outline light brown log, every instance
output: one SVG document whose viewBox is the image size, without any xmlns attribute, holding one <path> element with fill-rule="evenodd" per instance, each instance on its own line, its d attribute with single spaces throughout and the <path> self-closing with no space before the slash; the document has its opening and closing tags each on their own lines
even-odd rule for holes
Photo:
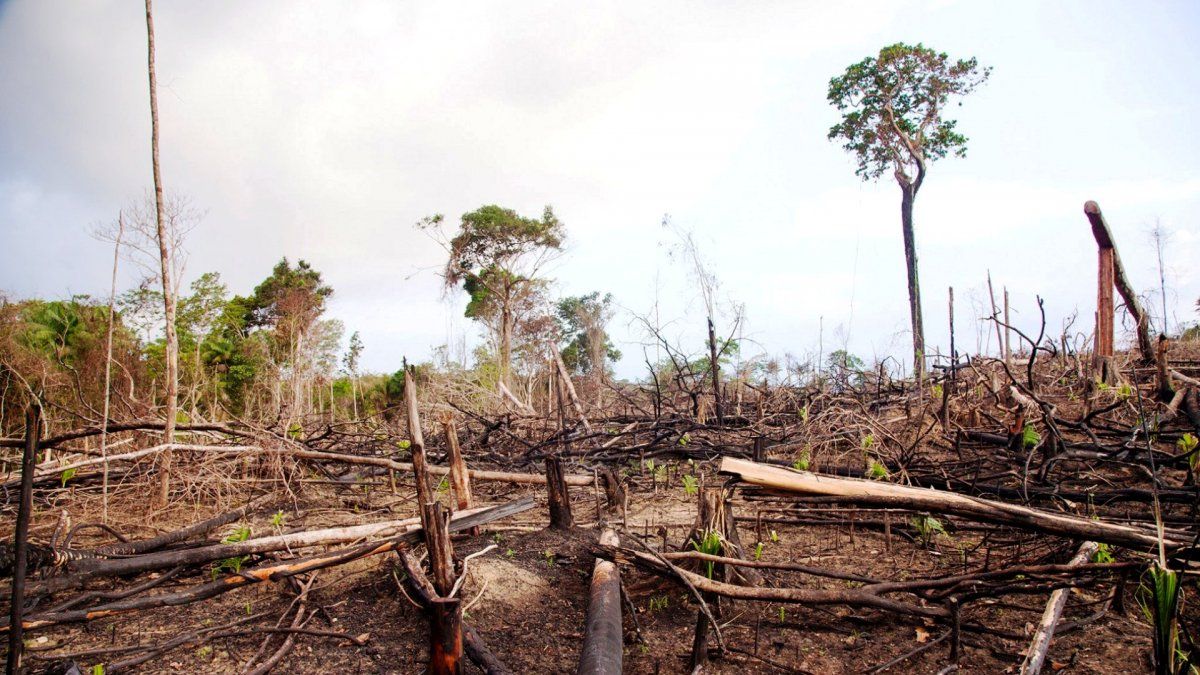
<svg viewBox="0 0 1200 675">
<path fill-rule="evenodd" d="M 410 373 L 406 369 L 404 379 L 407 417 L 410 437 L 410 447 L 412 458 L 412 467 L 414 471 L 418 505 L 424 505 L 435 501 L 428 480 L 428 476 L 425 465 L 424 443 L 416 397 L 416 384 Z M 428 529 L 430 524 L 424 520 L 426 513 L 422 508 L 421 513 L 423 526 Z"/>
<path fill-rule="evenodd" d="M 1038 627 L 1027 650 L 1026 656 L 1020 671 L 1021 675 L 1038 675 L 1041 671 L 1056 627 L 1071 592 L 1071 588 L 1062 588 L 1052 592 Z M 1088 561 L 1098 548 L 1097 542 L 1085 542 L 1070 561 L 1069 565 L 1079 565 Z"/>
<path fill-rule="evenodd" d="M 582 424 L 587 431 L 591 432 L 591 427 L 585 415 L 569 373 L 557 349 L 552 348 L 555 362 L 561 381 L 567 393 L 569 401 L 574 408 Z"/>
<path fill-rule="evenodd" d="M 829 477 L 724 456 L 720 465 L 720 473 L 735 476 L 745 482 L 785 491 L 827 496 L 848 503 L 906 508 L 950 514 L 985 522 L 1006 525 L 1031 531 L 1078 539 L 1096 541 L 1146 551 L 1156 548 L 1159 540 L 1153 533 L 1133 527 L 1046 511 L 933 489 L 911 487 L 876 481 Z M 1190 537 L 1168 532 L 1165 536 L 1165 547 L 1172 550 L 1189 544 Z"/>
<path fill-rule="evenodd" d="M 461 510 L 470 509 L 472 505 L 472 493 L 470 483 L 470 476 L 465 461 L 463 460 L 458 440 L 456 427 L 452 419 L 448 417 L 443 420 L 443 429 L 446 440 L 451 483 L 456 499 L 457 508 Z"/>
</svg>

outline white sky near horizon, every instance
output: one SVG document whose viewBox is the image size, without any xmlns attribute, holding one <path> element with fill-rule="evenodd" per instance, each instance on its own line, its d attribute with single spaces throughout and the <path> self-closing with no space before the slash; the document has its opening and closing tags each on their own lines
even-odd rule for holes
<svg viewBox="0 0 1200 675">
<path fill-rule="evenodd" d="M 448 220 L 492 202 L 535 216 L 549 203 L 568 228 L 568 250 L 550 269 L 560 295 L 610 291 L 622 309 L 611 329 L 624 356 L 618 375 L 641 376 L 643 335 L 632 316 L 650 314 L 656 301 L 668 334 L 700 352 L 704 311 L 687 270 L 670 259 L 663 217 L 692 232 L 719 281 L 723 305 L 745 304 L 744 354 L 798 355 L 844 346 L 869 361 L 891 354 L 907 365 L 910 342 L 897 186 L 890 178 L 866 184 L 854 176 L 853 160 L 825 135 L 838 116 L 824 99 L 829 78 L 893 41 L 917 42 L 994 67 L 991 80 L 951 113 L 971 140 L 968 157 L 933 163 L 915 209 L 927 342 L 946 351 L 946 287 L 954 286 L 959 351 L 996 350 L 977 317 L 985 313 L 987 273 L 1010 293 L 1016 325 L 1037 332 L 1037 294 L 1045 298 L 1050 335 L 1076 310 L 1075 333 L 1092 331 L 1096 251 L 1081 205 L 1095 198 L 1109 219 L 1130 277 L 1159 319 L 1158 272 L 1148 229 L 1158 221 L 1171 236 L 1165 251 L 1170 329 L 1197 319 L 1200 200 L 1200 4 L 1192 2 L 992 2 L 508 3 L 203 1 L 155 3 L 163 178 L 168 192 L 185 195 L 205 215 L 188 240 L 187 279 L 217 270 L 235 293 L 248 293 L 282 256 L 309 260 L 336 291 L 327 313 L 363 335 L 365 369 L 394 372 L 403 356 L 422 361 L 451 336 L 479 332 L 463 315 L 465 293 L 442 297 L 436 272 L 444 253 L 412 224 L 427 215 L 444 212 Z M 143 5 L 135 1 L 0 0 L 0 291 L 12 298 L 107 295 L 112 250 L 90 234 L 151 188 Z M 125 263 L 120 285 L 133 287 L 139 271 Z"/>
</svg>

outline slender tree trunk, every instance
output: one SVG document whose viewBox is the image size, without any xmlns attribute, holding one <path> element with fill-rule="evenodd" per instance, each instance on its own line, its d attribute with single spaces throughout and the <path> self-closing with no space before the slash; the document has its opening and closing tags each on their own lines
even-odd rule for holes
<svg viewBox="0 0 1200 675">
<path fill-rule="evenodd" d="M 510 308 L 506 302 L 501 311 L 501 329 L 499 351 L 500 370 L 499 374 L 500 382 L 508 386 L 509 384 L 509 375 L 511 360 L 511 352 L 512 316 Z"/>
<path fill-rule="evenodd" d="M 113 345 L 115 293 L 119 260 L 119 252 L 124 229 L 123 214 L 119 214 L 118 221 L 118 230 L 114 247 L 114 254 L 109 303 L 108 308 L 108 323 L 106 339 L 106 354 L 104 384 L 104 393 L 100 447 L 101 456 L 104 460 L 102 471 L 102 522 L 107 524 L 108 518 L 109 466 L 107 460 L 107 433 L 110 411 L 111 370 Z"/>
<path fill-rule="evenodd" d="M 913 223 L 913 209 L 917 190 L 916 186 L 902 184 L 902 226 L 905 254 L 913 343 L 914 365 L 914 375 L 919 383 L 924 380 L 925 368 L 924 359 L 925 345 L 918 273 L 918 264 Z"/>
<path fill-rule="evenodd" d="M 712 318 L 708 317 L 707 323 L 710 358 L 710 367 L 712 384 L 714 392 L 714 403 L 715 413 L 719 424 L 723 424 L 723 416 L 721 400 L 718 355 L 717 350 L 714 324 Z"/>
<path fill-rule="evenodd" d="M 177 409 L 178 379 L 178 348 L 175 321 L 176 312 L 170 249 L 166 229 L 164 206 L 164 194 L 160 172 L 159 149 L 159 124 L 155 62 L 155 41 L 152 14 L 152 0 L 145 1 L 148 44 L 148 66 L 152 137 L 152 166 L 155 196 L 157 237 L 159 250 L 165 314 L 166 358 L 166 416 L 164 434 L 164 443 L 173 443 Z M 170 483 L 172 452 L 168 450 L 161 455 L 159 492 L 157 500 L 159 507 L 167 505 Z"/>
</svg>

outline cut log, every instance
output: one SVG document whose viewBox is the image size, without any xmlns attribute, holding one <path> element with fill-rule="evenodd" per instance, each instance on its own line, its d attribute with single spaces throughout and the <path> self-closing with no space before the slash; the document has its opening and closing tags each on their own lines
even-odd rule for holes
<svg viewBox="0 0 1200 675">
<path fill-rule="evenodd" d="M 876 481 L 822 476 L 728 457 L 723 457 L 720 466 L 720 473 L 739 478 L 744 482 L 784 491 L 826 496 L 840 502 L 876 506 L 898 507 L 950 514 L 985 522 L 1010 526 L 1030 531 L 1089 541 L 1096 541 L 1143 551 L 1150 551 L 1158 546 L 1158 539 L 1153 533 L 1134 527 L 1046 511 L 926 488 L 917 488 Z M 1168 532 L 1165 536 L 1165 547 L 1171 550 L 1190 545 L 1190 536 Z"/>
<path fill-rule="evenodd" d="M 1041 672 L 1055 630 L 1070 594 L 1071 588 L 1062 588 L 1052 592 L 1038 627 L 1030 644 L 1020 671 L 1021 675 L 1037 675 Z M 1098 548 L 1097 542 L 1085 542 L 1070 561 L 1069 565 L 1078 565 L 1088 561 Z"/>
<path fill-rule="evenodd" d="M 598 558 L 595 562 L 590 590 L 586 629 L 578 670 L 579 675 L 618 675 L 622 674 L 623 631 L 621 601 L 621 582 L 619 570 L 614 563 Z M 619 541 L 615 532 L 606 528 L 600 535 L 600 544 L 607 546 L 619 546 Z"/>
</svg>

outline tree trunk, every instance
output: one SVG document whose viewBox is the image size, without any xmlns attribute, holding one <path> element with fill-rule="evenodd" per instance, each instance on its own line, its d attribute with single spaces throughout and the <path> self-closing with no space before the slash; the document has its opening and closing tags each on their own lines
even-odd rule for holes
<svg viewBox="0 0 1200 675">
<path fill-rule="evenodd" d="M 924 360 L 925 346 L 918 274 L 918 264 L 913 223 L 913 210 L 917 189 L 915 185 L 901 183 L 902 193 L 902 226 L 905 254 L 913 342 L 914 374 L 918 382 L 923 381 L 925 370 Z"/>
<path fill-rule="evenodd" d="M 106 355 L 104 377 L 104 393 L 100 447 L 101 458 L 106 460 L 107 456 L 107 435 L 111 398 L 111 373 L 115 311 L 115 293 L 119 260 L 119 252 L 124 229 L 123 214 L 118 216 L 118 230 L 114 247 L 114 254 L 109 303 L 108 308 L 108 323 L 106 337 Z M 109 486 L 109 470 L 107 461 L 103 464 L 102 491 L 102 523 L 108 524 Z"/>
<path fill-rule="evenodd" d="M 721 401 L 719 367 L 714 324 L 712 318 L 709 316 L 707 323 L 710 358 L 710 367 L 712 384 L 714 392 L 714 401 L 715 413 L 719 424 L 723 424 L 723 417 Z"/>
<path fill-rule="evenodd" d="M 159 149 L 159 122 L 157 101 L 155 59 L 155 43 L 152 13 L 152 0 L 145 1 L 148 42 L 148 65 L 152 136 L 152 169 L 155 195 L 157 236 L 159 252 L 165 315 L 166 361 L 166 425 L 164 431 L 164 443 L 173 443 L 176 418 L 178 378 L 178 348 L 175 321 L 175 298 L 171 268 L 171 254 L 167 237 L 164 208 L 164 194 L 160 172 Z M 157 502 L 160 507 L 167 504 L 169 491 L 172 454 L 168 449 L 161 457 L 160 468 L 160 481 Z"/>
</svg>

